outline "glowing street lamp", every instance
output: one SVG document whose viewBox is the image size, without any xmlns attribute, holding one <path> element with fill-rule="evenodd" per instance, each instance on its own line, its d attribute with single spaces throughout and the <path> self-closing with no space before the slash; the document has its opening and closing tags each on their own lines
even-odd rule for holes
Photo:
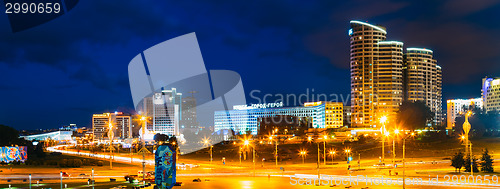
<svg viewBox="0 0 500 189">
<path fill-rule="evenodd" d="M 332 158 L 332 166 L 334 162 L 334 157 L 336 153 L 336 152 L 333 148 L 330 152 L 329 150 L 329 153 Z"/>
<path fill-rule="evenodd" d="M 253 150 L 253 158 L 252 158 L 254 169 L 254 177 L 255 175 L 255 161 L 256 163 L 255 158 L 255 146 L 251 145 L 250 145 L 250 141 L 247 139 L 245 139 L 244 142 L 244 146 L 245 146 L 251 146 Z"/>
<path fill-rule="evenodd" d="M 206 146 L 210 145 L 210 164 L 212 164 L 213 158 L 213 145 L 211 145 L 209 140 L 205 138 L 203 141 L 205 147 Z"/>
<path fill-rule="evenodd" d="M 302 161 L 304 165 L 304 159 L 307 154 L 307 151 L 303 150 L 302 149 L 299 153 L 302 158 Z"/>
<path fill-rule="evenodd" d="M 112 169 L 112 164 L 113 158 L 112 160 L 113 152 L 113 140 L 114 136 L 113 127 L 112 123 L 109 123 L 108 128 L 108 135 L 110 142 L 109 151 L 110 149 L 110 169 Z"/>
<path fill-rule="evenodd" d="M 404 137 L 403 138 L 403 161 L 402 159 L 403 163 L 403 189 L 405 189 L 405 143 L 407 138 L 409 137 L 413 137 L 415 135 L 413 131 L 411 134 Z"/>
<path fill-rule="evenodd" d="M 381 129 L 382 139 L 382 162 L 384 162 L 384 156 L 385 152 L 384 151 L 385 137 L 387 137 L 389 133 L 387 133 L 385 128 L 385 124 L 387 121 L 387 116 L 382 116 L 380 119 L 380 123 L 382 123 L 382 125 L 383 125 Z"/>
</svg>

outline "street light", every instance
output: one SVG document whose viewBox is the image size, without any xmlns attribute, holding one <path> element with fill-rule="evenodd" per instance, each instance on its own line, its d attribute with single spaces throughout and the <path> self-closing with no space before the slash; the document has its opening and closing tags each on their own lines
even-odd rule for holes
<svg viewBox="0 0 500 189">
<path fill-rule="evenodd" d="M 113 127 L 112 123 L 109 123 L 108 130 L 108 135 L 110 142 L 109 151 L 110 149 L 110 169 L 112 169 L 112 164 L 113 158 L 112 160 L 113 152 L 113 148 L 112 144 L 114 136 Z"/>
<path fill-rule="evenodd" d="M 403 138 L 403 161 L 402 159 L 403 163 L 403 189 L 405 189 L 405 143 L 407 138 L 409 137 L 413 137 L 415 135 L 413 131 L 411 134 L 404 137 Z"/>
<path fill-rule="evenodd" d="M 304 165 L 304 159 L 307 154 L 307 151 L 303 150 L 302 149 L 299 153 L 302 158 L 302 161 Z"/>
<path fill-rule="evenodd" d="M 210 144 L 210 141 L 206 138 L 204 139 L 203 140 L 204 146 L 206 146 L 210 145 L 210 152 L 209 150 L 210 154 L 210 164 L 212 164 L 213 158 L 213 145 Z"/>
<path fill-rule="evenodd" d="M 329 150 L 329 153 L 332 158 L 332 166 L 334 162 L 334 157 L 336 153 L 336 152 L 333 148 L 330 152 Z"/>
<path fill-rule="evenodd" d="M 382 162 L 384 162 L 384 156 L 385 152 L 384 148 L 385 140 L 384 134 L 386 137 L 388 133 L 387 133 L 385 128 L 385 124 L 387 120 L 387 116 L 382 116 L 380 119 L 380 123 L 382 123 L 382 125 L 383 125 L 381 129 L 382 139 Z"/>
<path fill-rule="evenodd" d="M 255 146 L 251 145 L 250 145 L 250 141 L 247 139 L 244 140 L 244 145 L 246 146 L 251 146 L 253 150 L 253 158 L 252 158 L 254 170 L 254 177 L 255 175 Z"/>
<path fill-rule="evenodd" d="M 328 138 L 327 134 L 326 136 L 325 134 L 323 138 L 324 140 L 323 139 L 324 147 L 324 153 L 323 151 L 324 157 L 324 164 L 326 167 L 326 141 Z"/>
<path fill-rule="evenodd" d="M 275 144 L 275 167 L 279 166 L 278 165 L 278 150 L 277 145 L 278 147 L 278 141 L 276 141 Z M 271 136 L 269 136 L 269 139 L 272 145 L 273 139 L 273 137 Z M 277 133 L 277 128 L 276 131 Z"/>
</svg>

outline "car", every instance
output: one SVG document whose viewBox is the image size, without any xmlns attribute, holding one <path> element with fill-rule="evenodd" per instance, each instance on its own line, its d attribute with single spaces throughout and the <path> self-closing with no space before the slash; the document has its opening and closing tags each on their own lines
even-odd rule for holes
<svg viewBox="0 0 500 189">
<path fill-rule="evenodd" d="M 62 172 L 62 177 L 70 177 L 70 174 L 66 172 Z"/>
<path fill-rule="evenodd" d="M 82 177 L 89 176 L 84 173 L 79 174 L 80 177 Z"/>
</svg>

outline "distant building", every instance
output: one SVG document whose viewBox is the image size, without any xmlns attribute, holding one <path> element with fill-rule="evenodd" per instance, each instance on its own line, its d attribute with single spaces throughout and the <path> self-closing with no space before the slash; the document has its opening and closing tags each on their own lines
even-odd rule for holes
<svg viewBox="0 0 500 189">
<path fill-rule="evenodd" d="M 451 129 L 455 127 L 455 119 L 456 117 L 460 117 L 460 115 L 465 113 L 465 111 L 470 107 L 468 106 L 474 105 L 481 109 L 483 109 L 483 103 L 482 98 L 475 98 L 473 99 L 455 99 L 447 100 L 447 129 Z"/>
<path fill-rule="evenodd" d="M 161 90 L 161 92 L 157 92 L 150 96 L 144 98 L 142 105 L 139 105 L 141 114 L 150 118 L 147 128 L 150 132 L 165 134 L 171 136 L 175 135 L 179 135 L 180 131 L 179 128 L 182 117 L 182 108 L 181 104 L 182 94 L 177 92 L 176 88 L 172 88 L 171 90 Z"/>
<path fill-rule="evenodd" d="M 72 140 L 73 131 L 53 131 L 55 132 L 50 132 L 46 133 L 29 135 L 25 136 L 21 136 L 20 138 L 24 138 L 25 140 L 32 141 L 41 141 L 49 139 L 59 141 L 72 141 L 73 139 Z"/>
<path fill-rule="evenodd" d="M 338 128 L 343 126 L 343 106 L 342 102 L 337 102 L 321 101 L 319 102 L 314 102 L 304 103 L 304 107 L 314 106 L 318 106 L 322 104 L 326 105 L 325 106 L 325 128 Z"/>
<path fill-rule="evenodd" d="M 181 129 L 188 129 L 196 133 L 199 129 L 199 123 L 197 122 L 196 107 L 197 105 L 196 98 L 192 97 L 185 97 L 183 98 L 182 99 L 182 114 L 181 125 Z"/>
<path fill-rule="evenodd" d="M 279 103 L 255 104 L 248 106 L 246 105 L 234 106 L 233 110 L 223 111 L 215 111 L 214 116 L 214 127 L 215 131 L 222 130 L 233 130 L 237 134 L 244 134 L 249 132 L 253 135 L 257 135 L 259 130 L 259 119 L 265 119 L 280 116 L 291 116 L 306 120 L 308 121 L 312 128 L 327 128 L 326 117 L 328 113 L 330 128 L 342 126 L 343 119 L 342 104 L 334 102 L 330 103 L 331 102 L 317 102 L 305 103 L 303 107 L 282 107 L 283 103 Z M 329 106 L 329 110 L 325 108 Z"/>
<path fill-rule="evenodd" d="M 482 79 L 482 97 L 484 109 L 487 112 L 495 111 L 500 112 L 500 78 L 487 78 L 487 77 Z"/>
<path fill-rule="evenodd" d="M 118 139 L 132 138 L 132 134 L 131 115 L 129 114 L 125 114 L 121 112 L 114 112 L 116 113 L 111 113 L 93 114 L 92 121 L 92 128 L 94 139 L 103 139 L 107 138 L 107 135 L 110 123 L 112 124 L 115 138 Z"/>
<path fill-rule="evenodd" d="M 404 100 L 413 101 L 421 101 L 425 103 L 434 114 L 433 123 L 435 125 L 440 125 L 442 121 L 442 77 L 441 68 L 433 57 L 433 50 L 422 48 L 407 48 L 404 57 L 404 64 L 403 68 L 404 72 Z"/>
<path fill-rule="evenodd" d="M 403 96 L 403 76 L 402 72 L 403 60 L 403 43 L 396 41 L 386 41 L 386 37 L 387 33 L 385 27 L 374 25 L 364 22 L 354 20 L 349 22 L 351 27 L 349 31 L 350 41 L 350 57 L 351 79 L 351 105 L 352 109 L 351 120 L 351 126 L 356 127 L 378 127 L 381 116 L 394 117 L 402 102 Z"/>
<path fill-rule="evenodd" d="M 354 20 L 350 22 L 350 28 L 348 33 L 350 38 L 350 60 L 351 82 L 351 127 L 368 127 L 375 128 L 381 126 L 379 118 L 386 117 L 390 120 L 395 120 L 398 110 L 404 99 L 411 101 L 422 100 L 435 114 L 433 123 L 437 125 L 442 124 L 442 71 L 433 58 L 433 53 L 431 50 L 422 48 L 407 48 L 403 55 L 403 42 L 395 41 L 387 41 L 387 32 L 385 27 L 370 24 L 366 22 Z"/>
</svg>

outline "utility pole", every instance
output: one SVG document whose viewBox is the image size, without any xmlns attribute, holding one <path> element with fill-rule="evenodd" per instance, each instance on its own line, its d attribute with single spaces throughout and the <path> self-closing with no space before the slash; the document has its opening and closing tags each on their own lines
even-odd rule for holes
<svg viewBox="0 0 500 189">
<path fill-rule="evenodd" d="M 275 163 L 276 169 L 278 166 L 278 147 L 277 149 L 278 145 L 278 143 L 276 140 L 275 149 L 275 161 L 276 165 Z"/>
<path fill-rule="evenodd" d="M 326 143 L 327 137 L 328 136 L 324 135 L 324 142 L 323 140 L 324 146 L 324 154 L 323 152 L 324 158 L 324 164 L 326 167 L 326 160 L 327 162 L 326 157 Z"/>
<path fill-rule="evenodd" d="M 317 153 L 318 158 L 317 165 L 317 170 L 318 178 L 320 178 L 320 146 L 319 142 L 317 143 L 318 149 L 318 153 L 317 151 L 318 155 Z"/>
</svg>

